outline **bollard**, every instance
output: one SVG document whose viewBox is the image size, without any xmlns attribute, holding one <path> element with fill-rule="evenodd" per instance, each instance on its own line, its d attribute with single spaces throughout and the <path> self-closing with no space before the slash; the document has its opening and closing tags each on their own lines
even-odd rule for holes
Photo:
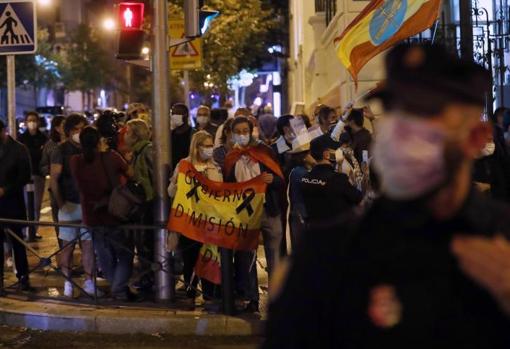
<svg viewBox="0 0 510 349">
<path fill-rule="evenodd" d="M 27 195 L 27 206 L 26 204 L 27 217 L 29 221 L 35 221 L 35 203 L 34 188 L 34 184 L 32 180 L 25 186 L 25 190 Z M 36 242 L 36 229 L 34 225 L 29 225 L 28 227 L 27 242 Z"/>
<path fill-rule="evenodd" d="M 233 251 L 229 249 L 220 248 L 221 263 L 222 288 L 223 310 L 225 315 L 235 315 L 234 298 L 234 292 L 233 287 L 234 283 L 233 276 L 234 271 L 233 264 Z"/>
</svg>

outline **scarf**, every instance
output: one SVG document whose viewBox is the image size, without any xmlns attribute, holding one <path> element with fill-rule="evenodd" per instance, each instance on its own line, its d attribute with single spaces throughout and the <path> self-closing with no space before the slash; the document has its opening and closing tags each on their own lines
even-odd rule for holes
<svg viewBox="0 0 510 349">
<path fill-rule="evenodd" d="M 234 149 L 227 154 L 224 165 L 225 169 L 226 176 L 229 177 L 234 169 L 237 162 L 242 156 L 246 156 L 250 157 L 252 161 L 258 162 L 262 164 L 269 169 L 275 174 L 283 179 L 285 179 L 279 163 L 275 160 L 270 148 L 260 143 L 254 146 L 251 146 L 245 149 Z"/>
</svg>

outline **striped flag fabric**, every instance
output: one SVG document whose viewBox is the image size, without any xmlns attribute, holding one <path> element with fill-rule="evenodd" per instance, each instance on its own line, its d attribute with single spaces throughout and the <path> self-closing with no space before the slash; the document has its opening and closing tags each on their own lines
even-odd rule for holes
<svg viewBox="0 0 510 349">
<path fill-rule="evenodd" d="M 347 27 L 340 36 L 334 40 L 338 58 L 350 73 L 356 83 L 359 71 L 374 57 L 402 40 L 417 34 L 431 27 L 439 16 L 441 5 L 441 0 L 373 0 L 367 6 Z"/>
</svg>

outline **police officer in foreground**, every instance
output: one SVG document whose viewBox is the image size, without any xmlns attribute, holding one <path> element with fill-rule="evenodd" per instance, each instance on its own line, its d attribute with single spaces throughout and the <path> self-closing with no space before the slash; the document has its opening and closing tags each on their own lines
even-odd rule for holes
<svg viewBox="0 0 510 349">
<path fill-rule="evenodd" d="M 485 144 L 491 127 L 481 121 L 485 97 L 491 88 L 490 74 L 482 67 L 449 54 L 441 46 L 399 45 L 390 51 L 386 59 L 387 81 L 378 94 L 385 106 L 386 114 L 379 122 L 373 153 L 375 167 L 381 180 L 383 194 L 359 222 L 342 222 L 340 227 L 309 232 L 302 249 L 291 262 L 281 288 L 274 287 L 275 294 L 270 309 L 264 348 L 510 348 L 510 300 L 509 263 L 504 267 L 505 253 L 509 254 L 507 238 L 510 231 L 510 208 L 483 197 L 471 187 L 471 166 Z M 489 253 L 502 245 L 494 259 Z"/>
<path fill-rule="evenodd" d="M 301 190 L 308 217 L 308 225 L 317 224 L 335 217 L 339 214 L 347 212 L 362 201 L 362 193 L 350 184 L 348 177 L 345 174 L 336 172 L 334 166 L 336 165 L 335 150 L 339 145 L 333 141 L 328 134 L 319 137 L 313 140 L 310 145 L 310 153 L 316 163 L 310 172 L 303 176 L 301 180 Z"/>
</svg>

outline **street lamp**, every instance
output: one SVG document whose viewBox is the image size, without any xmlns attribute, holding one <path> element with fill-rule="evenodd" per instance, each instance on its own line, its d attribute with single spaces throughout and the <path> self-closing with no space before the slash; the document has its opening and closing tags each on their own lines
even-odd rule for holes
<svg viewBox="0 0 510 349">
<path fill-rule="evenodd" d="M 148 55 L 150 51 L 149 47 L 143 47 L 141 52 L 142 52 L 143 55 Z"/>
<path fill-rule="evenodd" d="M 108 31 L 112 31 L 115 29 L 116 25 L 115 21 L 111 18 L 105 18 L 103 21 L 102 25 L 104 30 Z"/>
<path fill-rule="evenodd" d="M 38 4 L 44 7 L 48 7 L 52 5 L 52 0 L 38 0 Z"/>
</svg>

